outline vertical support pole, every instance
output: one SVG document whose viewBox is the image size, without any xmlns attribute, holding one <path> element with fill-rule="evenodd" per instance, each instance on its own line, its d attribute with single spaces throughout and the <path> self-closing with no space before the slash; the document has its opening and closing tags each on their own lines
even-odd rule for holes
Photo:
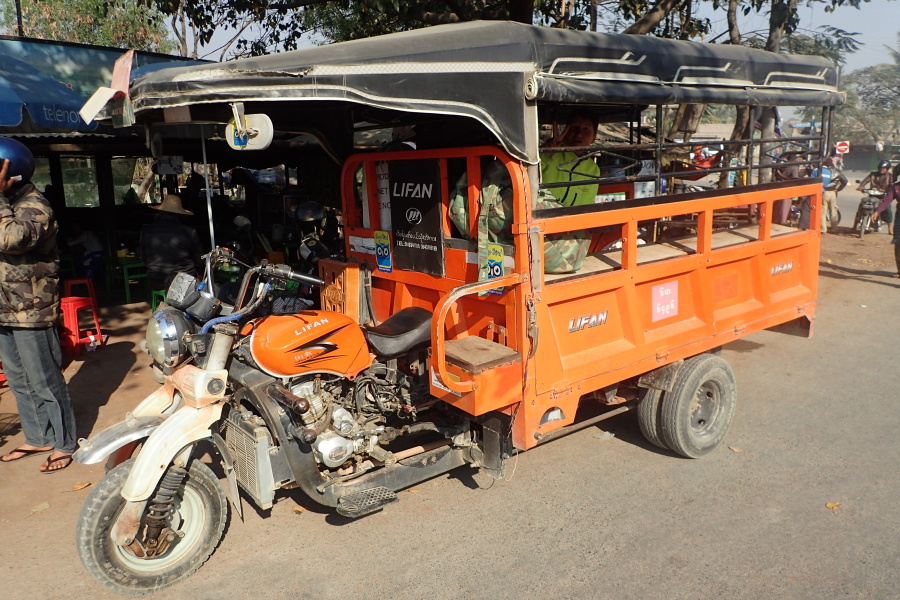
<svg viewBox="0 0 900 600">
<path fill-rule="evenodd" d="M 754 151 L 753 134 L 754 130 L 753 123 L 753 113 L 754 107 L 750 105 L 750 124 L 748 128 L 747 159 L 747 178 L 746 185 L 752 185 L 753 169 L 753 159 Z"/>
<path fill-rule="evenodd" d="M 211 248 L 215 248 L 216 246 L 213 219 L 213 212 L 211 202 L 211 191 L 209 179 L 209 166 L 207 160 L 207 153 L 206 149 L 204 128 L 202 124 L 200 127 L 200 134 L 204 172 L 207 207 L 210 235 Z"/>
<path fill-rule="evenodd" d="M 660 196 L 662 190 L 661 186 L 662 150 L 662 145 L 663 107 L 661 103 L 656 106 L 656 140 L 655 161 L 656 183 L 656 196 Z"/>
</svg>

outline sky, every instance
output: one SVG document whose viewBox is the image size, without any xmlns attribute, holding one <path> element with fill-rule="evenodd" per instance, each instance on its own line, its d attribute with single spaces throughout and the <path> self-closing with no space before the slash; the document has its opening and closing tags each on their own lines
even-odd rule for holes
<svg viewBox="0 0 900 600">
<path fill-rule="evenodd" d="M 844 71 L 848 72 L 880 63 L 894 63 L 892 58 L 884 45 L 897 49 L 900 45 L 897 35 L 900 30 L 900 0 L 874 0 L 862 3 L 859 9 L 847 6 L 840 7 L 831 13 L 825 11 L 825 3 L 815 1 L 808 6 L 804 0 L 798 0 L 801 28 L 816 31 L 819 26 L 831 25 L 852 33 L 860 33 L 855 38 L 863 43 L 858 51 L 848 56 Z M 742 34 L 754 31 L 762 31 L 765 37 L 768 29 L 768 14 L 764 13 L 741 18 L 739 24 Z M 726 20 L 723 12 L 719 10 L 712 22 L 711 38 L 726 30 Z"/>
</svg>

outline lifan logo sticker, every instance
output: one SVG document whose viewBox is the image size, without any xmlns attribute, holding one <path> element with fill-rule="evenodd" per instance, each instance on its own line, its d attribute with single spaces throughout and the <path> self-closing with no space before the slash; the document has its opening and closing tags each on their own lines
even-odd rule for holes
<svg viewBox="0 0 900 600">
<path fill-rule="evenodd" d="M 420 210 L 416 208 L 409 208 L 406 212 L 406 218 L 409 223 L 413 225 L 419 224 L 422 220 L 422 214 Z"/>
<path fill-rule="evenodd" d="M 324 318 L 317 321 L 315 321 L 304 326 L 294 332 L 298 336 L 317 327 L 327 324 L 329 322 L 327 318 Z"/>
<path fill-rule="evenodd" d="M 569 325 L 569 332 L 576 332 L 588 328 L 590 328 L 605 324 L 608 316 L 608 310 L 604 311 L 585 315 L 571 319 Z"/>
<path fill-rule="evenodd" d="M 793 263 L 791 260 L 790 262 L 778 264 L 772 266 L 770 272 L 772 276 L 775 276 L 791 272 L 793 269 Z"/>
</svg>

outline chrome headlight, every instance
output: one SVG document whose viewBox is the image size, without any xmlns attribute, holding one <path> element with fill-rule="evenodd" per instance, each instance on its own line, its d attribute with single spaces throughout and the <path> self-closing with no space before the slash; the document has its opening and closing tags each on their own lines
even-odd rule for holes
<svg viewBox="0 0 900 600">
<path fill-rule="evenodd" d="M 194 328 L 182 312 L 172 307 L 165 307 L 154 313 L 149 321 L 146 334 L 147 348 L 151 357 L 155 362 L 168 367 L 174 367 L 181 363 L 189 354 L 188 348 L 184 341 L 185 333 L 192 333 Z"/>
</svg>

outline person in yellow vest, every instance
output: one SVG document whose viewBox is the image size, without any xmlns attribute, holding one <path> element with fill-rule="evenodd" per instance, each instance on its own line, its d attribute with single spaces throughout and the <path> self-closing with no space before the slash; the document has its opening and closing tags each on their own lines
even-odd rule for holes
<svg viewBox="0 0 900 600">
<path fill-rule="evenodd" d="M 601 171 L 592 156 L 585 156 L 596 138 L 598 122 L 597 118 L 591 112 L 581 109 L 577 109 L 570 114 L 565 128 L 562 133 L 547 140 L 544 148 L 584 148 L 584 150 L 549 151 L 541 153 L 541 172 L 542 184 L 559 183 L 597 179 L 601 177 Z M 547 190 L 565 206 L 573 206 L 593 204 L 598 193 L 598 183 L 592 182 L 579 185 L 552 187 Z"/>
</svg>

